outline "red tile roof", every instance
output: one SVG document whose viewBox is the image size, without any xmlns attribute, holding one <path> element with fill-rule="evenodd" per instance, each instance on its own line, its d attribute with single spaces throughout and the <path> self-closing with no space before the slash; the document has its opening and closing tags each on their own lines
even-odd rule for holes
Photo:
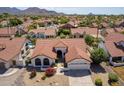
<svg viewBox="0 0 124 93">
<path fill-rule="evenodd" d="M 0 36 L 9 36 L 17 34 L 16 33 L 16 27 L 12 27 L 10 28 L 0 28 Z"/>
<path fill-rule="evenodd" d="M 115 33 L 116 32 L 115 29 L 111 28 L 106 28 L 107 35 L 108 34 Z"/>
<path fill-rule="evenodd" d="M 85 32 L 87 33 L 85 34 L 96 35 L 97 35 L 97 30 L 98 32 L 97 28 L 84 27 L 79 27 L 81 28 L 72 28 L 71 31 L 72 34 L 78 33 L 83 34 Z"/>
<path fill-rule="evenodd" d="M 79 54 L 81 58 L 83 58 L 87 60 L 91 60 L 90 59 L 87 54 L 86 51 L 87 51 L 86 48 L 86 44 L 84 40 L 82 39 L 46 39 L 44 40 L 38 39 L 36 43 L 36 48 L 35 46 L 34 52 L 32 56 L 32 58 L 33 58 L 39 55 L 44 55 L 54 59 L 56 58 L 56 53 L 52 50 L 56 47 L 66 47 L 68 48 L 68 52 L 66 54 L 66 59 L 64 60 L 70 61 L 68 60 L 73 60 L 74 58 L 76 58 L 74 59 L 79 58 L 79 56 L 75 56 Z M 73 50 L 72 47 L 73 47 L 77 48 Z"/>
<path fill-rule="evenodd" d="M 18 54 L 19 54 L 22 47 L 26 40 L 26 38 L 14 38 L 11 40 L 8 38 L 0 38 L 0 43 L 1 47 L 2 45 L 6 48 L 0 51 L 0 59 L 7 61 L 11 60 L 13 58 Z"/>
<path fill-rule="evenodd" d="M 57 35 L 56 34 L 56 29 L 54 28 L 44 28 L 46 27 L 42 28 L 36 29 L 29 31 L 35 33 L 35 34 L 40 33 L 45 33 L 43 34 L 50 36 L 48 35 L 53 36 Z"/>
<path fill-rule="evenodd" d="M 121 49 L 117 47 L 116 47 L 115 43 L 119 42 L 120 41 L 124 41 L 124 35 L 123 34 L 115 33 L 110 33 L 112 34 L 108 34 L 108 35 L 105 39 L 105 45 L 109 53 L 112 57 L 115 57 L 124 56 L 124 51 Z"/>
<path fill-rule="evenodd" d="M 85 52 L 81 49 L 77 47 L 73 47 L 75 46 L 71 47 L 70 47 L 68 52 L 65 56 L 66 62 L 69 62 L 75 59 L 84 59 L 88 61 L 90 64 L 91 60 L 89 56 L 88 56 L 86 52 Z"/>
</svg>

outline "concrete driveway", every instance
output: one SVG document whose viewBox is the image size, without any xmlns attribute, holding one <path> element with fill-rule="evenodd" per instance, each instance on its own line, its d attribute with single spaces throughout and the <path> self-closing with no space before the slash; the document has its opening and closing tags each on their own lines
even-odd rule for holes
<svg viewBox="0 0 124 93">
<path fill-rule="evenodd" d="M 87 70 L 70 70 L 72 71 L 65 72 L 65 76 L 66 74 L 69 78 L 69 85 L 72 86 L 93 86 L 94 85 L 91 78 L 90 72 Z"/>
</svg>

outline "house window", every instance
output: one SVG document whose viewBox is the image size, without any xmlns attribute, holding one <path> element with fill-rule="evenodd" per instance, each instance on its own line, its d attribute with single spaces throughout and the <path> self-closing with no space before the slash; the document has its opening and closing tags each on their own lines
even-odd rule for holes
<svg viewBox="0 0 124 93">
<path fill-rule="evenodd" d="M 44 65 L 50 65 L 49 59 L 48 58 L 44 58 L 43 63 L 44 61 Z"/>
<path fill-rule="evenodd" d="M 36 58 L 35 61 L 35 65 L 37 66 L 41 66 L 41 60 L 38 58 Z"/>
</svg>

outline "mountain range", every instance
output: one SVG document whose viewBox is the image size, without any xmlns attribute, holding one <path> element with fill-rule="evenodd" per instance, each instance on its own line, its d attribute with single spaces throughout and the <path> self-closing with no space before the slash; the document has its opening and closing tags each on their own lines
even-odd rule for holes
<svg viewBox="0 0 124 93">
<path fill-rule="evenodd" d="M 0 14 L 5 13 L 7 13 L 15 15 L 64 15 L 64 13 L 59 13 L 55 11 L 50 11 L 45 9 L 41 9 L 36 7 L 31 7 L 24 10 L 20 10 L 20 9 L 13 7 L 15 8 L 5 7 L 0 7 Z"/>
</svg>

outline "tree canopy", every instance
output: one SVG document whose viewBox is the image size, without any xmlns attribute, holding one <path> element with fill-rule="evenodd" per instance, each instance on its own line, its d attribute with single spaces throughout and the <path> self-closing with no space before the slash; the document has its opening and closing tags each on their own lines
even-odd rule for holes
<svg viewBox="0 0 124 93">
<path fill-rule="evenodd" d="M 98 64 L 105 60 L 107 57 L 105 51 L 101 48 L 98 48 L 94 49 L 91 53 L 91 59 L 92 59 L 94 63 Z"/>
</svg>

